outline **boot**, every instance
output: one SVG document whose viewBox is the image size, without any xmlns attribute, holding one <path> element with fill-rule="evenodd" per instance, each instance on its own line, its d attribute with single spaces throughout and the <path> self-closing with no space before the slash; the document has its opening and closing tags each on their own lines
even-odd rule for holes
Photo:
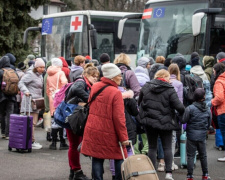
<svg viewBox="0 0 225 180">
<path fill-rule="evenodd" d="M 69 180 L 73 180 L 74 175 L 74 171 L 71 169 L 70 168 Z"/>
<path fill-rule="evenodd" d="M 49 147 L 50 149 L 54 150 L 58 149 L 56 147 L 57 139 L 57 135 L 58 129 L 52 129 L 51 136 L 52 134 L 52 143 Z"/>
<path fill-rule="evenodd" d="M 56 146 L 56 142 L 52 142 L 52 143 L 49 147 L 49 149 L 56 150 L 57 149 Z"/>
<path fill-rule="evenodd" d="M 81 170 L 79 171 L 75 173 L 74 172 L 74 176 L 73 180 L 90 180 L 85 174 L 84 175 L 82 170 Z"/>
<path fill-rule="evenodd" d="M 47 132 L 46 140 L 50 142 L 52 141 L 51 133 L 49 132 Z"/>
<path fill-rule="evenodd" d="M 60 142 L 60 146 L 59 150 L 68 150 L 69 148 L 69 146 L 64 142 L 65 143 Z"/>
<path fill-rule="evenodd" d="M 58 149 L 62 150 L 66 150 L 70 148 L 69 147 L 66 143 L 64 138 L 63 137 L 63 128 L 60 128 L 59 130 L 60 144 L 60 148 Z"/>
</svg>

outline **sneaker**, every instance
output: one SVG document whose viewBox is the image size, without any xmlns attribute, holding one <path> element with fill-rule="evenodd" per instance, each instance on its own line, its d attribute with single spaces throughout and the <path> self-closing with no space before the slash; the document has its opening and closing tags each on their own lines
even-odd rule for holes
<svg viewBox="0 0 225 180">
<path fill-rule="evenodd" d="M 202 178 L 202 180 L 211 180 L 211 179 L 208 175 L 207 173 L 207 175 L 203 175 Z"/>
<path fill-rule="evenodd" d="M 36 127 L 41 127 L 43 123 L 43 118 L 40 118 L 35 126 Z"/>
<path fill-rule="evenodd" d="M 166 173 L 165 179 L 168 180 L 174 180 L 172 176 L 172 173 Z"/>
<path fill-rule="evenodd" d="M 5 140 L 9 140 L 9 137 L 7 136 L 6 135 Z"/>
<path fill-rule="evenodd" d="M 2 134 L 2 138 L 4 139 L 6 137 L 5 134 Z"/>
<path fill-rule="evenodd" d="M 166 171 L 165 170 L 165 164 L 163 163 L 159 163 L 157 171 L 162 172 Z"/>
<path fill-rule="evenodd" d="M 180 158 L 180 151 L 178 151 L 174 154 L 174 158 Z"/>
<path fill-rule="evenodd" d="M 193 176 L 191 175 L 187 175 L 187 176 L 186 180 L 194 180 Z"/>
<path fill-rule="evenodd" d="M 221 162 L 225 162 L 225 157 L 221 158 L 218 158 L 218 161 Z"/>
<path fill-rule="evenodd" d="M 40 143 L 34 142 L 32 144 L 32 149 L 41 149 L 42 147 L 42 145 L 38 144 Z"/>
<path fill-rule="evenodd" d="M 79 171 L 75 173 L 74 172 L 74 176 L 73 180 L 90 180 L 85 174 L 84 175 L 82 170 L 81 170 Z"/>
<path fill-rule="evenodd" d="M 173 162 L 172 166 L 172 170 L 177 170 L 178 168 L 178 166 Z"/>
</svg>

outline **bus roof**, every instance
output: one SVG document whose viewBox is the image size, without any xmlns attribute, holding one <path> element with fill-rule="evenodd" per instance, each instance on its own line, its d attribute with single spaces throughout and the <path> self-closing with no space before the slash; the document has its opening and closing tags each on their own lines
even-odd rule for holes
<svg viewBox="0 0 225 180">
<path fill-rule="evenodd" d="M 155 3 L 162 2 L 174 1 L 176 0 L 150 0 L 145 4 Z"/>
<path fill-rule="evenodd" d="M 126 12 L 122 12 L 106 11 L 98 11 L 86 10 L 84 11 L 72 11 L 64 12 L 56 13 L 42 16 L 44 17 L 42 18 L 48 18 L 57 17 L 68 16 L 80 14 L 87 15 L 104 16 L 102 15 L 107 16 L 113 16 L 124 17 L 126 15 L 135 14 L 137 13 Z"/>
</svg>

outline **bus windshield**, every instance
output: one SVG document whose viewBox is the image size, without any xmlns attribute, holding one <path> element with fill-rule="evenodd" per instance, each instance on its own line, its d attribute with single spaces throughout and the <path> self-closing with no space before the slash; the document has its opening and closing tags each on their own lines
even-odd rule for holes
<svg viewBox="0 0 225 180">
<path fill-rule="evenodd" d="M 208 3 L 188 1 L 177 1 L 175 2 L 151 3 L 146 5 L 145 10 L 142 17 L 140 37 L 138 52 L 138 59 L 142 56 L 149 56 L 155 58 L 160 55 L 166 57 L 174 57 L 176 53 L 180 53 L 184 55 L 189 55 L 193 52 L 194 48 L 199 49 L 204 49 L 203 36 L 205 36 L 205 32 L 203 31 L 202 37 L 198 44 L 196 44 L 200 47 L 194 47 L 194 38 L 192 34 L 192 16 L 195 10 L 201 8 L 206 8 Z"/>
<path fill-rule="evenodd" d="M 47 23 L 43 20 L 42 26 L 44 27 L 42 31 L 42 35 L 41 48 L 42 56 L 47 58 L 47 60 L 51 60 L 54 57 L 58 57 L 63 56 L 67 60 L 72 60 L 75 56 L 80 54 L 82 55 L 86 55 L 89 53 L 88 50 L 88 36 L 87 21 L 87 17 L 83 15 L 83 25 L 82 32 L 70 32 L 70 28 L 71 16 L 66 16 L 68 17 L 63 17 L 49 18 L 49 22 Z M 43 31 L 45 31 L 48 33 L 43 33 Z M 49 29 L 50 27 L 51 31 Z"/>
</svg>

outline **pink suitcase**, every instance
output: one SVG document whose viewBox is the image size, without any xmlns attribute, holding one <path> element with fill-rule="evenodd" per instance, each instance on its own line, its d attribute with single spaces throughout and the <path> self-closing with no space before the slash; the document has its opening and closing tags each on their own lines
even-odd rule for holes
<svg viewBox="0 0 225 180">
<path fill-rule="evenodd" d="M 25 112 L 24 115 L 15 114 L 11 114 L 10 117 L 9 137 L 9 141 L 8 150 L 11 151 L 13 147 L 14 148 L 18 151 L 28 150 L 28 152 L 31 152 L 32 150 L 32 134 L 33 118 L 34 117 L 30 116 L 30 108 L 29 109 L 29 115 L 27 116 Z M 31 103 L 31 95 L 29 98 L 29 103 Z M 23 98 L 27 98 L 25 95 Z M 30 107 L 30 104 L 28 104 L 29 106 Z M 26 107 L 25 108 L 26 110 Z"/>
</svg>

